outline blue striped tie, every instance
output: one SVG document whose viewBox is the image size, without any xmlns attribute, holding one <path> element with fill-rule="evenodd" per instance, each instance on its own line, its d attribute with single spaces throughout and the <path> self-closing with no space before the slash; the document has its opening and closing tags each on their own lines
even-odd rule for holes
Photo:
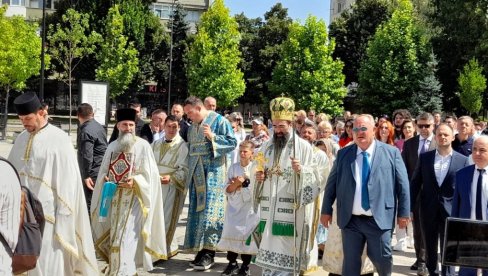
<svg viewBox="0 0 488 276">
<path fill-rule="evenodd" d="M 368 156 L 369 155 L 367 152 L 363 151 L 362 153 L 363 157 L 362 172 L 362 186 L 361 195 L 362 193 L 361 201 L 361 205 L 364 210 L 367 211 L 370 209 L 369 198 L 368 185 L 367 187 L 370 170 L 370 166 Z"/>
</svg>

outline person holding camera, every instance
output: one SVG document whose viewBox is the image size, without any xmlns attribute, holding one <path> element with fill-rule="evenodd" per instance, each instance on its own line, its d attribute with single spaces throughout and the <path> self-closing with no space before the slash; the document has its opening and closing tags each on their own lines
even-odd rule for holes
<svg viewBox="0 0 488 276">
<path fill-rule="evenodd" d="M 225 188 L 225 192 L 227 196 L 227 202 L 223 232 L 220 241 L 217 245 L 217 249 L 224 251 L 228 251 L 227 256 L 229 263 L 227 267 L 221 275 L 250 275 L 249 266 L 252 256 L 257 253 L 257 246 L 251 237 L 251 233 L 257 225 L 259 220 L 259 215 L 254 212 L 252 207 L 253 191 L 250 185 L 250 176 L 253 175 L 252 170 L 252 160 L 254 148 L 254 144 L 250 141 L 245 140 L 239 146 L 240 161 L 235 163 L 229 168 L 228 175 L 228 183 Z M 237 263 L 237 255 L 241 253 L 242 264 L 240 268 Z"/>
</svg>

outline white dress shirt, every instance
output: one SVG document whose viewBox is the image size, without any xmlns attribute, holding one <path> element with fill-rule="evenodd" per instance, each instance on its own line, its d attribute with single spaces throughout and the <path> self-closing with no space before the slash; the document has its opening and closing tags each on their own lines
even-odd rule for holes
<svg viewBox="0 0 488 276">
<path fill-rule="evenodd" d="M 437 182 L 439 187 L 441 186 L 448 172 L 450 165 L 453 153 L 452 149 L 451 151 L 448 155 L 444 156 L 440 155 L 438 151 L 439 150 L 436 150 L 434 164 L 434 169 Z"/>
<path fill-rule="evenodd" d="M 361 204 L 362 194 L 362 174 L 363 158 L 362 151 L 358 146 L 357 153 L 355 163 L 355 172 L 354 176 L 356 183 L 356 187 L 354 197 L 353 207 L 352 214 L 355 215 L 363 215 L 372 216 L 371 208 L 367 211 L 363 209 Z M 366 150 L 368 156 L 370 167 L 372 164 L 373 156 L 376 142 L 374 139 L 373 142 Z M 372 168 L 371 166 L 370 171 L 371 175 Z"/>
<path fill-rule="evenodd" d="M 419 156 L 422 148 L 423 147 L 425 148 L 424 152 L 427 152 L 429 150 L 430 144 L 431 143 L 433 138 L 433 134 L 431 134 L 428 138 L 424 138 L 420 135 L 419 134 L 419 138 L 418 152 L 417 152 Z"/>
<path fill-rule="evenodd" d="M 484 169 L 482 187 L 481 191 L 482 191 L 481 199 L 482 203 L 481 205 L 482 207 L 482 216 L 483 220 L 487 220 L 487 211 L 488 189 L 488 166 L 484 168 L 480 168 L 476 165 L 475 167 L 472 184 L 471 187 L 471 199 L 470 197 L 471 205 L 471 219 L 476 219 L 476 199 L 477 185 L 479 174 L 478 168 L 479 169 Z"/>
</svg>

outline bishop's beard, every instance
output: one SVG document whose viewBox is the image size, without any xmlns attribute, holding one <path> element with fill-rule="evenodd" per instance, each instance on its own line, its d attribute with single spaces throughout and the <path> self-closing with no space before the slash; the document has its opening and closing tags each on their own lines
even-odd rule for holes
<svg viewBox="0 0 488 276">
<path fill-rule="evenodd" d="M 280 135 L 273 134 L 273 142 L 275 149 L 275 151 L 281 151 L 286 145 L 290 134 Z"/>
<path fill-rule="evenodd" d="M 120 132 L 118 137 L 117 140 L 118 144 L 116 148 L 118 152 L 130 152 L 136 141 L 136 137 L 133 133 L 129 132 L 128 133 L 122 132 Z"/>
</svg>

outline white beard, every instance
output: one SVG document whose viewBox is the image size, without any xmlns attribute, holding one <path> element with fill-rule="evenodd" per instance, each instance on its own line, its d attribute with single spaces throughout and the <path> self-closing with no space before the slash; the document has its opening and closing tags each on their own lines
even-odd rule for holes
<svg viewBox="0 0 488 276">
<path fill-rule="evenodd" d="M 118 143 L 115 151 L 124 152 L 126 153 L 131 151 L 136 141 L 136 136 L 132 133 L 126 133 L 120 132 L 118 137 L 117 140 Z"/>
</svg>

